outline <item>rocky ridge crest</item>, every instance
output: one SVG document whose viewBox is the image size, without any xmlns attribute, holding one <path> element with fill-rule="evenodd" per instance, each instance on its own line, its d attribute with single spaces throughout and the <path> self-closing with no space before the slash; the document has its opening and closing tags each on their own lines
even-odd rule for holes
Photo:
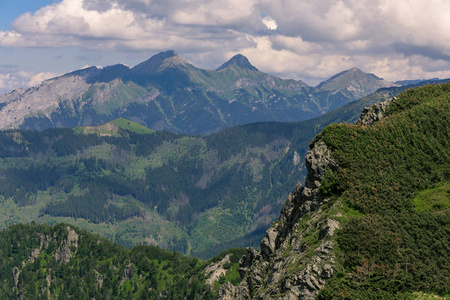
<svg viewBox="0 0 450 300">
<path fill-rule="evenodd" d="M 362 112 L 360 118 L 357 122 L 356 124 L 358 125 L 369 126 L 385 117 L 386 117 L 386 112 L 389 107 L 394 103 L 395 103 L 396 98 L 394 97 L 392 98 L 380 103 L 372 105 L 369 107 L 365 107 Z"/>
<path fill-rule="evenodd" d="M 230 284 L 224 285 L 219 292 L 219 299 L 298 299 L 296 298 L 307 299 L 315 298 L 320 290 L 325 284 L 325 280 L 332 277 L 334 273 L 335 256 L 334 251 L 335 243 L 332 237 L 340 225 L 339 221 L 329 216 L 324 211 L 321 206 L 331 200 L 320 192 L 320 183 L 323 179 L 327 169 L 336 170 L 340 167 L 331 159 L 331 153 L 323 141 L 319 140 L 313 145 L 306 158 L 306 162 L 309 172 L 304 186 L 298 184 L 294 191 L 289 195 L 281 211 L 280 218 L 268 229 L 264 238 L 261 242 L 261 252 L 251 248 L 247 249 L 248 253 L 240 261 L 240 274 L 243 280 L 239 286 L 235 287 Z"/>
</svg>

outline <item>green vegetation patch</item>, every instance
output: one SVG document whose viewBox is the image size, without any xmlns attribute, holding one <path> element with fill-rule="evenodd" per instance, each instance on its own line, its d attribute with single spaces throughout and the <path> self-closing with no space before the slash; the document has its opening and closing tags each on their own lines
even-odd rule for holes
<svg viewBox="0 0 450 300">
<path fill-rule="evenodd" d="M 110 123 L 114 124 L 120 128 L 129 131 L 133 132 L 137 134 L 151 134 L 155 133 L 155 131 L 139 124 L 129 120 L 127 120 L 123 118 L 118 118 Z"/>
<path fill-rule="evenodd" d="M 425 211 L 448 212 L 450 209 L 450 181 L 435 188 L 422 191 L 413 199 L 416 211 Z"/>
<path fill-rule="evenodd" d="M 136 134 L 153 134 L 156 132 L 148 128 L 132 121 L 123 118 L 119 118 L 108 123 L 102 125 L 96 126 L 91 126 L 79 127 L 75 129 L 75 134 L 93 134 L 107 136 L 115 136 L 119 137 L 125 134 L 123 131 L 132 132 Z"/>
</svg>

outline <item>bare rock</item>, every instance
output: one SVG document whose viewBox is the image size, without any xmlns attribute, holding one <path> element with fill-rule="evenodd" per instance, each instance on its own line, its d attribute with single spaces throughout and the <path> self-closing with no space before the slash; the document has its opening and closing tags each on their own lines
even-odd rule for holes
<svg viewBox="0 0 450 300">
<path fill-rule="evenodd" d="M 331 152 L 322 140 L 315 143 L 305 159 L 308 172 L 304 187 L 300 183 L 286 200 L 281 211 L 279 220 L 268 229 L 265 236 L 261 242 L 261 253 L 249 247 L 248 252 L 240 261 L 240 276 L 244 279 L 237 288 L 229 284 L 221 289 L 219 299 L 241 299 L 240 288 L 246 287 L 250 291 L 251 299 L 312 299 L 316 298 L 320 290 L 335 273 L 334 235 L 341 223 L 330 217 L 321 207 L 330 200 L 319 192 L 319 188 L 328 168 L 337 171 L 339 167 L 332 159 Z M 301 222 L 306 216 L 308 221 Z"/>
<path fill-rule="evenodd" d="M 372 105 L 369 107 L 364 108 L 359 119 L 356 124 L 360 125 L 369 126 L 385 117 L 385 114 L 387 109 L 391 104 L 395 103 L 396 98 L 394 97 L 383 102 L 376 104 Z"/>
<path fill-rule="evenodd" d="M 12 270 L 13 280 L 14 287 L 18 287 L 17 286 L 19 282 L 19 277 L 21 272 L 19 268 L 18 267 L 14 267 Z"/>
<path fill-rule="evenodd" d="M 33 263 L 34 263 L 35 259 L 37 259 L 39 257 L 41 249 L 37 248 L 35 249 L 33 249 L 30 256 L 28 260 L 28 262 Z"/>
<path fill-rule="evenodd" d="M 245 282 L 237 287 L 232 285 L 229 281 L 219 288 L 218 292 L 218 296 L 217 299 L 220 300 L 244 300 L 251 299 L 249 290 L 247 285 Z"/>
<path fill-rule="evenodd" d="M 73 229 L 68 226 L 66 229 L 68 233 L 67 239 L 62 242 L 60 246 L 56 249 L 55 254 L 55 259 L 56 261 L 60 261 L 64 263 L 68 263 L 72 257 L 73 253 L 72 254 L 71 246 L 74 246 L 76 250 L 78 247 L 78 241 L 79 235 Z"/>
<path fill-rule="evenodd" d="M 263 257 L 267 258 L 271 256 L 274 253 L 276 245 L 276 239 L 278 236 L 278 232 L 275 228 L 271 227 L 267 231 L 265 236 L 261 242 L 261 253 Z"/>
<path fill-rule="evenodd" d="M 218 280 L 221 276 L 225 276 L 225 275 L 227 271 L 224 267 L 224 265 L 231 262 L 230 258 L 232 254 L 228 254 L 221 260 L 206 267 L 204 271 L 206 278 L 207 276 L 206 283 L 208 284 L 212 287 L 214 286 L 214 282 Z"/>
</svg>

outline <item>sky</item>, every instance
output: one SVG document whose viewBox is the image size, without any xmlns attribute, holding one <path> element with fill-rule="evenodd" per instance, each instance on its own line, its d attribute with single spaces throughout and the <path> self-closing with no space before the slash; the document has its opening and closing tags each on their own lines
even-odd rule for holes
<svg viewBox="0 0 450 300">
<path fill-rule="evenodd" d="M 88 66 L 104 66 L 122 63 L 131 67 L 162 51 L 173 50 L 198 68 L 215 69 L 234 55 L 239 53 L 247 57 L 254 66 L 264 72 L 284 78 L 298 79 L 314 86 L 339 72 L 355 67 L 391 81 L 410 79 L 439 78 L 450 78 L 450 0 L 208 0 L 0 0 L 0 94 L 18 87 L 27 87 L 37 85 L 43 80 Z"/>
</svg>

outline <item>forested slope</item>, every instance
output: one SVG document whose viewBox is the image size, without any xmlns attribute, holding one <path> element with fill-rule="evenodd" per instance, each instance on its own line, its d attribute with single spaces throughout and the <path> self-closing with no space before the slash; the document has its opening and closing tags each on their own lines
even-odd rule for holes
<svg viewBox="0 0 450 300">
<path fill-rule="evenodd" d="M 30 131 L 0 131 L 0 200 L 3 208 L 0 212 L 1 227 L 20 222 L 36 222 L 54 224 L 58 222 L 67 222 L 84 228 L 126 246 L 144 243 L 153 244 L 184 253 L 192 253 L 204 257 L 211 257 L 229 245 L 257 245 L 267 227 L 276 217 L 283 200 L 304 174 L 303 158 L 308 143 L 315 134 L 317 129 L 304 123 L 291 123 L 256 124 L 233 128 L 205 137 L 194 137 L 164 132 L 145 131 L 134 123 L 123 119 L 116 121 L 122 128 L 110 123 L 97 127 L 88 127 L 72 129 L 50 129 L 42 132 Z"/>
<path fill-rule="evenodd" d="M 4 298 L 28 298 L 65 296 L 120 299 L 130 298 L 211 299 L 220 284 L 224 284 L 217 293 L 222 297 L 287 299 L 307 295 L 327 299 L 412 299 L 421 293 L 443 296 L 449 296 L 450 256 L 450 83 L 408 90 L 386 104 L 371 108 L 367 113 L 383 112 L 377 122 L 363 121 L 355 125 L 343 123 L 327 126 L 311 143 L 312 150 L 307 156 L 308 174 L 304 188 L 299 185 L 286 200 L 278 221 L 274 223 L 261 243 L 261 252 L 252 249 L 241 259 L 239 273 L 237 260 L 242 250 L 231 250 L 206 263 L 149 246 L 138 246 L 128 250 L 81 230 L 65 225 L 15 225 L 0 232 L 1 284 L 0 295 Z M 117 136 L 86 135 L 75 144 L 70 138 L 80 134 L 74 131 L 50 130 L 40 135 L 35 132 L 8 132 L 3 135 L 2 153 L 8 153 L 2 160 L 2 179 L 4 196 L 4 215 L 10 213 L 11 201 L 31 216 L 33 211 L 27 211 L 33 202 L 41 207 L 40 213 L 42 218 L 49 214 L 46 210 L 61 208 L 58 203 L 90 205 L 80 195 L 92 195 L 92 199 L 102 197 L 95 190 L 108 187 L 108 196 L 96 218 L 111 218 L 100 221 L 89 215 L 76 217 L 110 225 L 111 220 L 134 218 L 151 219 L 151 215 L 140 204 L 146 195 L 127 189 L 138 182 L 120 180 L 107 182 L 115 178 L 114 167 L 123 175 L 131 171 L 120 165 L 131 157 L 124 156 L 129 146 L 135 153 L 163 147 L 159 154 L 180 159 L 185 153 L 163 145 L 168 142 L 179 145 L 194 145 L 199 153 L 205 153 L 193 137 L 181 137 L 183 142 L 172 140 L 173 135 L 165 133 L 148 133 L 134 138 L 132 132 L 121 133 Z M 238 151 L 250 151 L 231 135 L 230 141 L 236 141 L 235 153 L 229 149 L 216 153 L 219 161 L 234 157 Z M 228 270 L 207 286 L 205 273 L 209 264 Z M 268 135 L 258 136 L 258 125 L 252 125 L 252 147 L 263 146 Z M 226 138 L 231 131 L 204 143 L 211 146 Z M 131 180 L 137 180 L 136 174 L 152 175 L 144 169 L 131 174 Z M 85 182 L 70 176 L 82 171 Z M 153 142 L 142 148 L 140 139 L 148 139 Z M 273 134 L 279 138 L 280 129 L 273 124 Z M 13 188 L 23 191 L 23 197 L 18 197 Z M 82 145 L 96 145 L 101 147 L 84 149 Z M 58 195 L 50 201 L 42 201 L 50 195 Z M 50 165 L 43 167 L 36 164 L 38 160 Z M 57 154 L 55 158 L 45 155 L 47 151 Z M 114 161 L 113 168 L 105 168 Z M 22 154 L 26 159 L 16 160 Z M 137 197 L 133 201 L 125 196 Z"/>
<path fill-rule="evenodd" d="M 154 246 L 137 246 L 129 250 L 79 229 L 63 224 L 53 226 L 32 224 L 28 225 L 18 224 L 0 232 L 0 299 L 200 299 L 214 299 L 214 294 L 210 286 L 206 285 L 203 273 L 204 262 L 197 259 L 166 251 Z"/>
<path fill-rule="evenodd" d="M 78 226 L 129 247 L 142 243 L 155 245 L 204 258 L 210 257 L 229 247 L 257 246 L 267 228 L 277 217 L 287 194 L 307 175 L 304 160 L 310 141 L 325 126 L 333 122 L 355 122 L 364 107 L 396 95 L 406 87 L 385 89 L 312 120 L 293 123 L 258 123 L 235 127 L 202 137 L 152 131 L 131 121 L 121 119 L 99 126 L 91 126 L 72 129 L 51 129 L 40 132 L 23 130 L 0 132 L 0 228 L 20 222 L 58 223 L 65 222 Z"/>
</svg>

